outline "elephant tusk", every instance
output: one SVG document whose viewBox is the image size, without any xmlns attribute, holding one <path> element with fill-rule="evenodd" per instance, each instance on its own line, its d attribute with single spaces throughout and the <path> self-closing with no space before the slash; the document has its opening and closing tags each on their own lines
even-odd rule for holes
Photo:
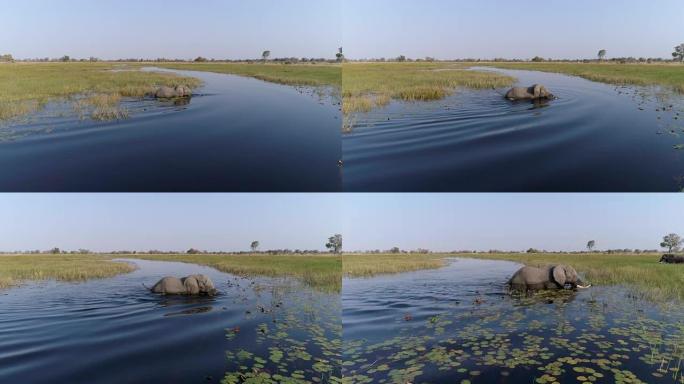
<svg viewBox="0 0 684 384">
<path fill-rule="evenodd" d="M 591 284 L 589 284 L 585 286 L 580 285 L 576 286 L 580 289 L 587 289 L 591 287 Z"/>
</svg>

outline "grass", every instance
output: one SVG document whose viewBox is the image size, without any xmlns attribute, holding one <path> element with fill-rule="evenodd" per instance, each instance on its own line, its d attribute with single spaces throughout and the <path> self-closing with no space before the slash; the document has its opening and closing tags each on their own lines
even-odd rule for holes
<svg viewBox="0 0 684 384">
<path fill-rule="evenodd" d="M 476 65 L 488 65 L 500 68 L 531 70 L 566 74 L 580 77 L 594 81 L 619 85 L 637 85 L 641 86 L 654 85 L 669 87 L 684 94 L 684 65 L 678 64 L 628 64 L 606 63 L 491 63 L 483 64 L 479 63 Z"/>
<path fill-rule="evenodd" d="M 25 281 L 34 281 L 54 279 L 61 281 L 84 281 L 90 279 L 111 277 L 132 271 L 136 268 L 126 263 L 112 262 L 110 257 L 95 255 L 70 255 L 61 254 L 53 255 L 37 254 L 35 255 L 0 255 L 0 289 L 5 289 L 20 284 Z"/>
<path fill-rule="evenodd" d="M 443 99 L 458 88 L 485 89 L 509 86 L 515 82 L 513 78 L 499 74 L 468 70 L 467 65 L 455 63 L 413 63 L 344 63 L 342 69 L 343 114 L 347 115 L 356 112 L 367 112 L 375 108 L 387 105 L 391 100 L 414 101 L 427 101 Z"/>
<path fill-rule="evenodd" d="M 595 285 L 610 285 L 621 284 L 638 288 L 638 291 L 652 299 L 674 299 L 684 300 L 684 265 L 673 265 L 659 264 L 660 254 L 550 254 L 546 253 L 530 254 L 500 254 L 478 253 L 476 254 L 430 254 L 426 255 L 410 254 L 353 254 L 344 256 L 343 266 L 344 274 L 351 277 L 369 277 L 381 274 L 388 274 L 438 268 L 444 265 L 446 258 L 457 257 L 513 261 L 532 266 L 540 266 L 554 264 L 564 264 L 571 265 L 591 283 Z"/>
<path fill-rule="evenodd" d="M 372 277 L 377 275 L 401 273 L 429 269 L 436 269 L 445 265 L 447 256 L 443 254 L 345 254 L 343 260 L 343 272 L 345 276 L 352 277 Z"/>
<path fill-rule="evenodd" d="M 154 66 L 171 69 L 201 71 L 218 73 L 231 74 L 255 78 L 266 81 L 280 84 L 300 86 L 329 86 L 338 87 L 342 84 L 341 73 L 341 68 L 339 64 L 329 64 L 325 63 L 311 64 L 299 64 L 227 63 L 155 63 Z"/>
<path fill-rule="evenodd" d="M 82 96 L 86 98 L 85 102 L 95 107 L 94 118 L 104 118 L 110 115 L 118 116 L 114 109 L 121 97 L 141 98 L 161 85 L 174 86 L 181 84 L 195 88 L 202 83 L 196 78 L 177 76 L 173 74 L 124 70 L 138 68 L 139 64 L 101 63 L 5 63 L 0 66 L 0 121 L 22 116 L 34 112 L 50 101 L 68 99 Z M 117 68 L 122 71 L 112 71 Z"/>
<path fill-rule="evenodd" d="M 341 257 L 329 255 L 262 255 L 258 254 L 250 255 L 224 255 L 202 254 L 195 255 L 185 254 L 169 255 L 165 254 L 153 255 L 146 255 L 136 254 L 128 257 L 147 260 L 184 262 L 212 267 L 220 271 L 245 276 L 261 276 L 276 277 L 287 276 L 295 278 L 315 288 L 328 292 L 337 293 L 341 292 L 342 262 Z"/>
</svg>

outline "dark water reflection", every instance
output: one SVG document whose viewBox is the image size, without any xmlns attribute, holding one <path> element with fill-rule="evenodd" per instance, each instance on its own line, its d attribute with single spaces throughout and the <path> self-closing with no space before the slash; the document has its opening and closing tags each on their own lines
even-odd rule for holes
<svg viewBox="0 0 684 384">
<path fill-rule="evenodd" d="M 294 374 L 306 381 L 328 382 L 330 375 L 339 376 L 340 334 L 340 296 L 319 293 L 295 282 L 279 279 L 245 279 L 191 264 L 135 261 L 141 268 L 134 273 L 109 279 L 76 284 L 50 282 L 29 285 L 3 292 L 0 298 L 0 383 L 35 383 L 212 383 L 239 373 L 289 377 Z M 148 294 L 141 284 L 151 285 L 163 275 L 183 275 L 205 273 L 211 277 L 221 292 L 217 297 L 167 297 Z M 276 363 L 270 359 L 279 350 L 284 356 Z"/>
<path fill-rule="evenodd" d="M 681 383 L 684 354 L 684 308 L 681 304 L 655 305 L 632 296 L 628 290 L 618 287 L 594 287 L 587 291 L 558 293 L 533 297 L 510 297 L 504 293 L 504 282 L 521 266 L 516 263 L 462 259 L 442 269 L 367 279 L 346 279 L 343 283 L 344 377 L 354 383 L 568 383 L 581 382 L 612 383 L 620 382 Z"/>
<path fill-rule="evenodd" d="M 122 105 L 130 114 L 130 118 L 106 122 L 82 119 L 64 104 L 51 104 L 46 111 L 28 119 L 0 126 L 0 191 L 94 192 L 173 192 L 177 191 L 228 192 L 240 191 L 279 192 L 338 191 L 341 187 L 340 171 L 336 162 L 341 158 L 339 99 L 331 90 L 289 87 L 237 76 L 199 72 L 176 71 L 181 74 L 201 78 L 205 84 L 188 105 L 178 105 L 168 102 L 126 100 Z"/>
<path fill-rule="evenodd" d="M 669 192 L 684 189 L 684 98 L 656 88 L 617 87 L 563 75 L 528 71 L 496 70 L 518 78 L 520 85 L 545 84 L 559 99 L 538 106 L 530 102 L 509 102 L 494 90 L 478 91 L 461 90 L 444 100 L 426 103 L 392 103 L 387 107 L 354 117 L 355 126 L 352 133 L 343 136 L 344 176 L 344 191 L 388 191 L 507 192 L 534 191 L 567 192 L 604 191 L 650 191 Z"/>
</svg>

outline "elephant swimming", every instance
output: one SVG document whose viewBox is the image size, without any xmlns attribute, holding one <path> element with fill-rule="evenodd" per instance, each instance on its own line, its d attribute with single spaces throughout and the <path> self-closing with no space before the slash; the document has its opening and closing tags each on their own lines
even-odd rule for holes
<svg viewBox="0 0 684 384">
<path fill-rule="evenodd" d="M 560 265 L 539 268 L 526 266 L 517 271 L 508 282 L 510 289 L 522 291 L 535 290 L 565 289 L 566 285 L 570 285 L 573 290 L 577 288 L 584 289 L 588 288 L 592 285 L 585 285 L 579 277 L 575 269 L 569 266 Z"/>
<path fill-rule="evenodd" d="M 548 100 L 553 99 L 556 97 L 546 89 L 543 85 L 536 84 L 531 87 L 527 88 L 521 87 L 515 87 L 511 89 L 506 93 L 505 98 L 512 101 L 521 100 Z"/>
<path fill-rule="evenodd" d="M 173 88 L 167 86 L 163 86 L 157 89 L 154 93 L 154 97 L 163 99 L 180 98 L 188 98 L 192 96 L 192 90 L 188 87 L 183 85 L 179 85 Z"/>
<path fill-rule="evenodd" d="M 170 277 L 165 277 L 155 284 L 150 290 L 154 293 L 169 295 L 204 295 L 213 296 L 217 294 L 217 291 L 211 279 L 205 275 L 199 274 L 197 275 L 193 275 L 182 278 Z"/>
<path fill-rule="evenodd" d="M 679 256 L 672 254 L 667 254 L 663 255 L 659 263 L 676 264 L 684 264 L 684 256 Z"/>
</svg>

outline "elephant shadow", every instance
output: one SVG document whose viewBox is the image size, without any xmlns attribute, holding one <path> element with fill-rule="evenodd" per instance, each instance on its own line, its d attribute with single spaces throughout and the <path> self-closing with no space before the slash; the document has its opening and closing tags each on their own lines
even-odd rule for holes
<svg viewBox="0 0 684 384">
<path fill-rule="evenodd" d="M 167 317 L 190 315 L 194 315 L 206 313 L 213 311 L 216 304 L 215 296 L 161 296 L 158 305 L 164 309 L 173 310 L 173 312 L 166 313 L 162 316 Z"/>
</svg>

